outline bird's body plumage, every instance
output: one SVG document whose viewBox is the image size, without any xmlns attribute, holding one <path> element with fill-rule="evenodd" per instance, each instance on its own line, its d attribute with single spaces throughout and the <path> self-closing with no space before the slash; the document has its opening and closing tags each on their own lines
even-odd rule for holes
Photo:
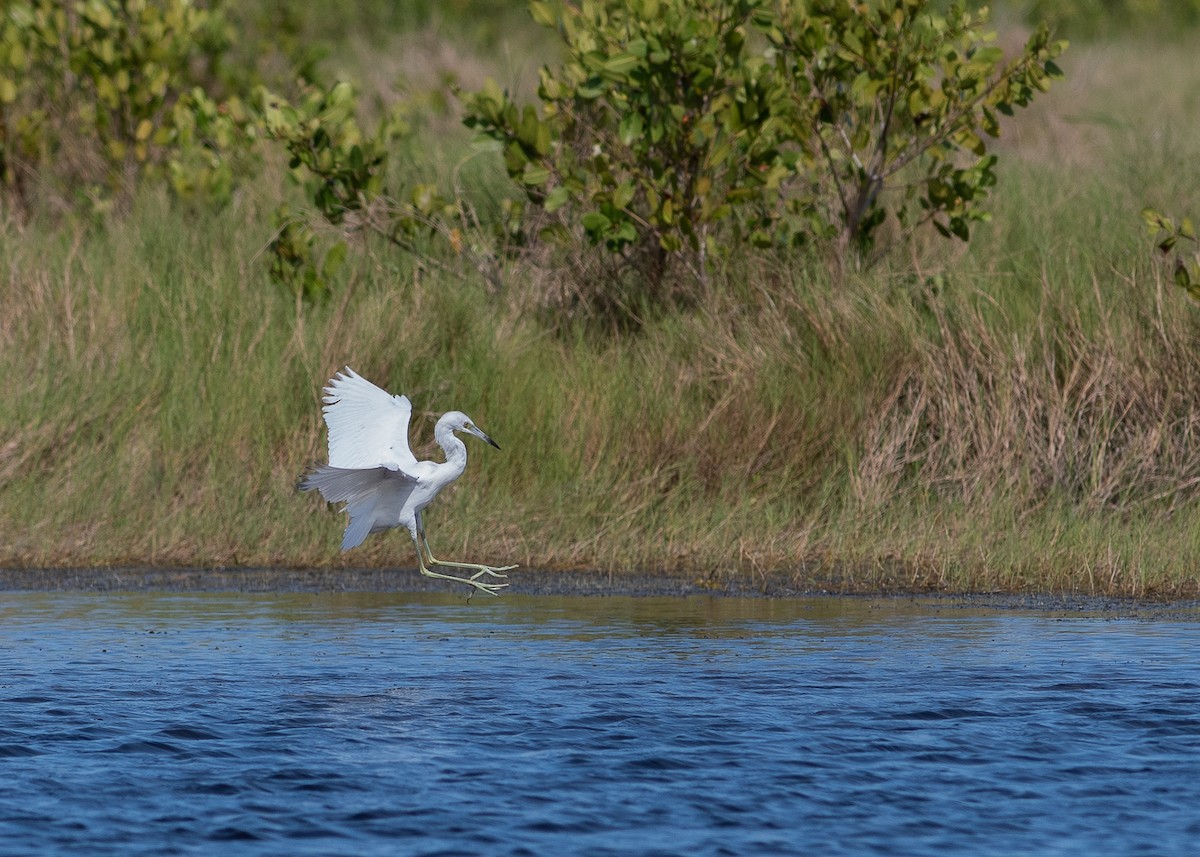
<svg viewBox="0 0 1200 857">
<path fill-rule="evenodd" d="M 458 431 L 473 434 L 498 449 L 498 445 L 460 411 L 447 412 L 436 423 L 434 436 L 445 455 L 445 462 L 418 461 L 409 447 L 408 432 L 413 405 L 405 395 L 393 396 L 347 368 L 336 375 L 325 389 L 323 413 L 328 429 L 329 465 L 317 465 L 299 484 L 303 491 L 318 490 L 327 502 L 343 502 L 350 519 L 341 544 L 343 552 L 359 546 L 370 534 L 401 526 L 407 528 L 418 552 L 419 568 L 424 575 L 463 582 L 496 595 L 495 590 L 506 585 L 480 581 L 479 576 L 503 577 L 502 571 L 516 566 L 499 568 L 473 563 L 442 562 L 434 559 L 426 538 L 421 513 L 443 488 L 460 478 L 467 464 L 467 446 L 454 434 Z M 478 569 L 474 577 L 462 578 L 429 572 L 424 561 L 427 556 L 429 564 Z"/>
</svg>

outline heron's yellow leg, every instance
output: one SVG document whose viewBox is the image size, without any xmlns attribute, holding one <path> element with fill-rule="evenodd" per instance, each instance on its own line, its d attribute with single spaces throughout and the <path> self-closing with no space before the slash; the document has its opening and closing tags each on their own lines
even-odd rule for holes
<svg viewBox="0 0 1200 857">
<path fill-rule="evenodd" d="M 418 523 L 418 535 L 421 544 L 417 547 L 419 555 L 423 551 L 430 565 L 468 569 L 473 569 L 477 572 L 468 579 L 473 583 L 478 578 L 485 575 L 500 578 L 508 577 L 503 572 L 517 568 L 517 565 L 511 565 L 496 567 L 478 563 L 472 563 L 438 560 L 433 555 L 422 523 Z"/>
<path fill-rule="evenodd" d="M 498 590 L 507 587 L 509 583 L 495 583 L 477 580 L 481 572 L 469 578 L 450 575 L 433 572 L 427 567 L 420 543 L 415 540 L 417 547 L 419 570 L 423 576 L 462 583 L 495 596 L 500 594 Z M 430 564 L 437 564 L 430 555 Z M 425 545 L 425 551 L 429 546 Z"/>
</svg>

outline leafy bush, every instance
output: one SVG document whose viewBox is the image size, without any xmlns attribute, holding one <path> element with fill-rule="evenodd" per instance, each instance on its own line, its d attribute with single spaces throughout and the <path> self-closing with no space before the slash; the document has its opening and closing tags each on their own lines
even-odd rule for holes
<svg viewBox="0 0 1200 857">
<path fill-rule="evenodd" d="M 198 86 L 180 96 L 172 109 L 163 137 L 167 174 L 173 191 L 183 199 L 200 199 L 217 204 L 224 204 L 230 199 L 241 180 L 257 171 L 260 159 L 254 145 L 261 135 L 261 114 L 257 99 L 252 98 L 248 103 L 236 96 L 217 102 Z"/>
<path fill-rule="evenodd" d="M 328 90 L 313 87 L 296 105 L 266 94 L 261 111 L 266 135 L 284 145 L 293 178 L 304 186 L 306 199 L 315 207 L 318 218 L 338 226 L 365 212 L 381 197 L 390 139 L 395 127 L 383 123 L 372 137 L 364 134 L 354 116 L 355 98 L 351 85 L 340 83 Z M 321 295 L 344 259 L 348 245 L 343 241 L 334 242 L 325 252 L 321 263 L 316 262 L 316 236 L 309 219 L 284 205 L 274 213 L 277 230 L 271 245 L 271 277 L 292 287 L 310 299 Z"/>
<path fill-rule="evenodd" d="M 260 138 L 278 145 L 305 197 L 306 207 L 280 205 L 274 214 L 275 234 L 269 249 L 272 276 L 311 299 L 321 296 L 346 255 L 348 237 L 373 231 L 409 250 L 414 235 L 460 210 L 425 183 L 395 194 L 383 187 L 390 149 L 405 129 L 402 104 L 367 131 L 358 123 L 355 90 L 345 82 L 326 87 L 314 82 L 314 54 L 300 50 L 286 32 L 256 37 L 252 26 L 247 44 L 238 44 L 219 0 L 202 5 L 183 0 L 18 0 L 0 8 L 0 192 L 23 207 L 46 202 L 61 209 L 105 210 L 132 193 L 140 180 L 165 181 L 178 197 L 219 204 L 227 203 L 243 179 L 257 171 L 263 157 Z M 283 28 L 311 28 L 322 14 L 285 5 L 252 6 L 231 10 L 243 20 L 256 17 L 261 30 L 274 17 Z M 289 95 L 278 95 L 259 84 L 260 74 L 252 52 L 287 52 L 289 73 L 267 76 Z M 371 18 L 385 14 L 386 4 L 377 4 L 361 13 Z M 335 240 L 318 234 L 323 225 L 341 233 Z"/>
<path fill-rule="evenodd" d="M 903 230 L 930 221 L 942 235 L 968 239 L 971 222 L 987 218 L 978 205 L 995 181 L 996 156 L 988 152 L 984 138 L 1000 135 L 998 114 L 1011 115 L 1062 74 L 1053 61 L 1066 47 L 1042 27 L 1029 38 L 1021 54 L 1005 64 L 1001 49 L 991 44 L 996 34 L 986 30 L 987 9 L 974 14 L 955 4 L 943 15 L 935 14 L 929 0 L 906 0 L 862 5 L 843 0 L 818 0 L 810 4 L 785 4 L 781 21 L 766 32 L 776 50 L 778 78 L 789 90 L 788 126 L 802 154 L 799 162 L 817 188 L 803 206 L 836 228 L 842 245 L 868 246 L 889 210 L 881 193 L 895 189 L 897 201 L 889 207 Z"/>
<path fill-rule="evenodd" d="M 250 124 L 238 106 L 217 105 L 203 93 L 212 67 L 229 45 L 230 31 L 218 8 L 201 8 L 188 0 L 15 0 L 0 11 L 0 181 L 27 204 L 36 193 L 85 194 L 98 203 L 131 191 L 134 178 L 145 173 L 160 176 L 170 172 L 179 191 L 226 194 L 230 185 L 229 164 L 222 159 L 222 138 L 229 146 Z M 183 156 L 168 168 L 177 152 Z"/>
<path fill-rule="evenodd" d="M 401 103 L 369 129 L 357 119 L 357 98 L 352 86 L 343 82 L 326 89 L 312 86 L 295 104 L 270 94 L 263 94 L 262 119 L 267 137 L 282 144 L 289 158 L 290 175 L 304 190 L 306 209 L 282 205 L 275 212 L 276 233 L 271 245 L 271 277 L 311 299 L 326 296 L 330 279 L 343 263 L 351 239 L 380 238 L 401 251 L 418 255 L 425 262 L 441 268 L 442 250 L 471 262 L 494 290 L 500 289 L 494 249 L 488 243 L 493 236 L 480 229 L 469 200 L 448 197 L 431 181 L 406 182 L 389 173 L 390 157 L 398 141 L 412 135 L 408 103 Z M 479 240 L 466 240 L 466 231 L 481 235 Z M 430 243 L 429 236 L 439 236 L 442 241 Z M 329 239 L 330 228 L 338 234 Z"/>
<path fill-rule="evenodd" d="M 869 249 L 890 214 L 903 233 L 929 221 L 943 234 L 968 239 L 970 222 L 986 217 L 978 206 L 997 177 L 984 138 L 999 134 L 998 116 L 1025 105 L 1060 73 L 1053 60 L 1066 47 L 1040 28 L 1008 64 L 986 29 L 986 11 L 972 15 L 956 4 L 943 14 L 929 0 L 813 0 L 585 0 L 576 5 L 557 0 L 534 0 L 529 9 L 537 22 L 557 29 L 564 41 L 565 63 L 541 71 L 538 106 L 519 103 L 493 83 L 466 98 L 466 124 L 500 145 L 508 173 L 521 190 L 543 237 L 562 236 L 579 227 L 591 242 L 632 260 L 658 285 L 675 262 L 704 282 L 709 258 L 746 243 L 762 247 L 822 245 L 843 262 Z"/>
</svg>

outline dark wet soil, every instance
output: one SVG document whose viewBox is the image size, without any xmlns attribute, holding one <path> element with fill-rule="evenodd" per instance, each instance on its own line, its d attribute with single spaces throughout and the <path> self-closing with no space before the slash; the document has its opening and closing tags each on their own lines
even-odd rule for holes
<svg viewBox="0 0 1200 857">
<path fill-rule="evenodd" d="M 629 596 L 837 597 L 919 601 L 925 605 L 942 609 L 1022 610 L 1067 615 L 1099 615 L 1113 618 L 1200 619 L 1200 600 L 1141 599 L 1081 594 L 1031 593 L 965 593 L 845 590 L 837 586 L 802 586 L 786 575 L 719 578 L 629 572 L 617 574 L 602 572 L 517 570 L 510 574 L 511 586 L 504 595 Z M 411 569 L 247 568 L 42 568 L 34 569 L 0 569 L 0 591 L 141 591 L 186 592 L 196 591 L 293 592 L 353 591 L 467 592 L 454 584 L 424 578 Z"/>
</svg>

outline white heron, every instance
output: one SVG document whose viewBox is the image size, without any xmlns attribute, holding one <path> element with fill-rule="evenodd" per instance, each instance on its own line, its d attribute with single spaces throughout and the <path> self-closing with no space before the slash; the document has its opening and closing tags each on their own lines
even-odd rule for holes
<svg viewBox="0 0 1200 857">
<path fill-rule="evenodd" d="M 431 552 L 421 514 L 438 493 L 461 476 L 468 461 L 466 447 L 454 432 L 468 432 L 499 450 L 499 446 L 460 411 L 446 412 L 436 424 L 433 436 L 444 452 L 445 462 L 417 461 L 410 448 L 407 435 L 413 405 L 405 395 L 392 395 L 347 368 L 333 377 L 324 391 L 324 418 L 328 428 L 328 465 L 317 465 L 299 482 L 301 491 L 318 490 L 327 502 L 343 502 L 350 518 L 342 542 L 343 552 L 358 546 L 371 534 L 400 526 L 407 527 L 416 548 L 420 573 L 425 576 L 464 583 L 493 595 L 509 584 L 480 578 L 506 578 L 505 572 L 518 566 L 495 567 L 482 564 L 437 560 Z M 473 576 L 462 577 L 430 571 L 429 565 L 474 570 Z"/>
</svg>

